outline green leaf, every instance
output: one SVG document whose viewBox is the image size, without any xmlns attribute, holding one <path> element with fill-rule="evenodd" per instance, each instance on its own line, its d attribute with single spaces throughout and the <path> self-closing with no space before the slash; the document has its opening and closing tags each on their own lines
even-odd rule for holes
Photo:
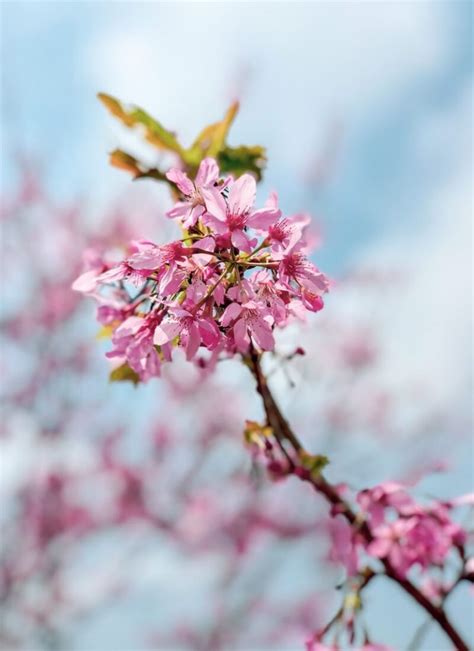
<svg viewBox="0 0 474 651">
<path fill-rule="evenodd" d="M 218 161 L 222 172 L 227 173 L 233 173 L 236 177 L 248 172 L 254 173 L 258 180 L 261 180 L 263 170 L 266 164 L 266 151 L 264 147 L 256 145 L 257 146 L 244 146 L 234 147 L 226 146 L 218 155 Z"/>
<path fill-rule="evenodd" d="M 109 161 L 111 165 L 117 168 L 122 169 L 131 173 L 135 177 L 143 174 L 143 170 L 140 165 L 137 159 L 123 151 L 118 149 L 116 149 L 110 153 L 109 157 Z"/>
<path fill-rule="evenodd" d="M 316 477 L 320 474 L 323 469 L 329 464 L 329 460 L 327 456 L 317 454 L 313 455 L 305 451 L 300 451 L 299 456 L 300 460 L 303 467 L 310 472 L 311 476 Z"/>
<path fill-rule="evenodd" d="M 112 335 L 114 331 L 114 326 L 112 325 L 103 325 L 100 329 L 96 335 L 96 339 L 98 340 L 109 339 Z"/>
<path fill-rule="evenodd" d="M 146 140 L 160 149 L 172 151 L 181 155 L 183 150 L 174 133 L 166 129 L 162 124 L 152 117 L 145 111 L 139 107 L 135 106 L 127 108 L 115 98 L 104 93 L 99 93 L 98 98 L 110 112 L 129 128 L 139 125 L 144 126 Z"/>
<path fill-rule="evenodd" d="M 247 420 L 245 421 L 244 436 L 244 440 L 246 444 L 250 446 L 254 445 L 261 449 L 265 449 L 265 439 L 268 439 L 272 436 L 273 432 L 272 428 L 267 425 L 263 425 L 255 421 Z"/>
<path fill-rule="evenodd" d="M 145 178 L 153 178 L 156 180 L 170 183 L 165 174 L 156 168 L 152 168 L 148 169 L 141 164 L 137 159 L 123 151 L 117 149 L 110 153 L 109 157 L 109 161 L 111 165 L 117 168 L 122 169 L 131 173 L 134 180 Z"/>
<path fill-rule="evenodd" d="M 132 382 L 136 386 L 140 381 L 138 374 L 126 363 L 119 367 L 118 367 L 111 372 L 109 376 L 109 382 L 117 382 L 128 381 Z"/>
<path fill-rule="evenodd" d="M 98 93 L 97 97 L 109 111 L 113 115 L 123 122 L 126 126 L 130 127 L 134 126 L 134 121 L 123 108 L 120 102 L 111 96 L 104 93 Z"/>
<path fill-rule="evenodd" d="M 203 158 L 208 157 L 216 158 L 219 153 L 225 146 L 227 135 L 238 111 L 239 107 L 239 102 L 234 102 L 229 108 L 222 120 L 208 126 L 203 129 L 191 147 L 183 152 L 183 159 L 189 164 L 197 167 Z"/>
<path fill-rule="evenodd" d="M 238 177 L 247 172 L 253 173 L 259 181 L 266 163 L 266 155 L 265 148 L 258 146 L 247 146 L 231 147 L 226 144 L 228 134 L 239 108 L 238 102 L 234 102 L 228 109 L 222 120 L 212 124 L 203 129 L 190 148 L 184 149 L 177 140 L 176 135 L 138 106 L 126 106 L 110 95 L 99 93 L 98 98 L 111 113 L 129 128 L 140 126 L 144 131 L 145 138 L 156 147 L 175 153 L 181 159 L 181 166 L 193 179 L 202 159 L 209 156 L 217 159 L 223 174 L 231 173 Z M 110 156 L 111 164 L 131 173 L 135 179 L 148 178 L 167 182 L 165 172 L 155 168 L 149 168 L 132 156 L 120 150 L 114 150 Z"/>
</svg>

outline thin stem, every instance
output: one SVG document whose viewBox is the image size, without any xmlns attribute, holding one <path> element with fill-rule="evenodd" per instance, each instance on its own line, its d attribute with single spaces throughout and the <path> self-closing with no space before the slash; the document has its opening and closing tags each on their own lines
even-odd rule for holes
<svg viewBox="0 0 474 651">
<path fill-rule="evenodd" d="M 261 368 L 259 355 L 252 349 L 249 359 L 249 365 L 257 384 L 257 390 L 261 395 L 268 422 L 276 436 L 286 440 L 291 444 L 297 456 L 304 451 L 303 446 L 282 414 L 269 388 Z M 388 559 L 382 559 L 386 575 L 394 581 L 422 607 L 426 610 L 442 629 L 455 646 L 456 651 L 470 651 L 467 645 L 449 620 L 443 608 L 435 605 L 412 583 L 407 579 L 400 576 Z M 366 522 L 359 519 L 350 506 L 338 493 L 336 489 L 320 474 L 316 476 L 304 473 L 301 478 L 310 483 L 316 492 L 323 495 L 329 503 L 336 507 L 337 510 L 369 543 L 372 539 L 372 534 Z"/>
<path fill-rule="evenodd" d="M 217 287 L 222 281 L 225 277 L 230 270 L 231 272 L 231 268 L 225 268 L 219 277 L 216 281 L 207 291 L 204 297 L 195 305 L 193 310 L 195 314 L 203 304 L 210 298 L 214 291 Z"/>
</svg>

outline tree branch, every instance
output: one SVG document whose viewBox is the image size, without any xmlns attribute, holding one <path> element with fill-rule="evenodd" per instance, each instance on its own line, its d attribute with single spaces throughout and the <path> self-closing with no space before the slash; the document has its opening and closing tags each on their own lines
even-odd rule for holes
<svg viewBox="0 0 474 651">
<path fill-rule="evenodd" d="M 257 384 L 257 390 L 261 396 L 267 419 L 276 438 L 283 446 L 285 441 L 290 444 L 296 454 L 296 459 L 304 449 L 301 443 L 282 414 L 268 386 L 260 364 L 260 355 L 252 348 L 249 358 L 249 365 Z M 449 620 L 443 608 L 434 604 L 409 580 L 399 575 L 388 559 L 382 559 L 386 575 L 394 581 L 422 607 L 438 624 L 455 646 L 456 651 L 469 651 L 468 646 Z M 309 473 L 295 473 L 297 460 L 294 460 L 290 471 L 311 484 L 314 490 L 325 497 L 330 504 L 336 507 L 338 513 L 344 516 L 350 525 L 355 527 L 368 543 L 372 540 L 372 534 L 366 522 L 359 520 L 349 504 L 340 496 L 335 488 L 320 474 L 313 476 Z"/>
</svg>

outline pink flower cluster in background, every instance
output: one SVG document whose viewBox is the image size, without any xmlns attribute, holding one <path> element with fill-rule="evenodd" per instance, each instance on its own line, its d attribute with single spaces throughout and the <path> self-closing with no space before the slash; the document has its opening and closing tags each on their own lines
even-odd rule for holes
<svg viewBox="0 0 474 651">
<path fill-rule="evenodd" d="M 183 348 L 188 360 L 194 360 L 200 365 L 212 366 L 220 355 L 246 354 L 253 347 L 263 351 L 274 350 L 274 327 L 283 327 L 293 318 L 304 318 L 306 311 L 317 312 L 323 308 L 323 296 L 329 285 L 328 279 L 308 258 L 309 242 L 306 231 L 310 220 L 304 215 L 283 218 L 274 192 L 262 208 L 255 208 L 256 180 L 249 174 L 244 174 L 235 181 L 231 176 L 221 180 L 216 161 L 207 157 L 201 163 L 194 183 L 182 170 L 173 168 L 166 175 L 176 186 L 181 198 L 167 214 L 183 228 L 183 238 L 161 246 L 147 240 L 132 241 L 125 260 L 112 263 L 91 254 L 86 257 L 86 271 L 75 281 L 73 288 L 94 297 L 99 302 L 98 321 L 111 329 L 113 348 L 107 355 L 118 366 L 127 364 L 143 382 L 160 374 L 161 363 L 171 360 L 174 345 Z M 210 351 L 207 359 L 195 357 L 201 348 Z"/>
<path fill-rule="evenodd" d="M 358 517 L 369 526 L 366 532 L 351 526 L 341 517 L 334 517 L 330 524 L 332 546 L 330 555 L 333 560 L 344 564 L 349 575 L 355 576 L 368 561 L 387 559 L 400 577 L 405 578 L 413 567 L 421 574 L 421 587 L 426 596 L 435 600 L 442 599 L 459 577 L 450 581 L 442 575 L 448 560 L 453 560 L 453 555 L 457 555 L 461 578 L 469 571 L 469 561 L 467 557 L 468 530 L 453 519 L 453 510 L 460 506 L 474 506 L 474 494 L 465 495 L 449 501 L 431 500 L 425 504 L 414 499 L 403 484 L 395 482 L 386 482 L 371 488 L 360 491 L 355 498 L 360 508 Z M 439 572 L 437 578 L 430 572 L 435 569 Z M 342 494 L 346 497 L 345 487 Z"/>
</svg>

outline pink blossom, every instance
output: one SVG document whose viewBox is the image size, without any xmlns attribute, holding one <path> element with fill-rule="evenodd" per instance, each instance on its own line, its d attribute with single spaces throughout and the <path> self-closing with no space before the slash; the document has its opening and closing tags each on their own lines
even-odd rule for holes
<svg viewBox="0 0 474 651">
<path fill-rule="evenodd" d="M 152 271 L 164 265 L 171 265 L 184 260 L 187 255 L 192 255 L 192 250 L 184 246 L 181 241 L 175 241 L 165 245 L 159 246 L 146 240 L 141 240 L 134 243 L 135 252 L 126 260 L 130 268 L 140 271 L 143 270 Z"/>
<path fill-rule="evenodd" d="M 294 249 L 301 240 L 305 227 L 309 224 L 310 220 L 309 216 L 300 214 L 290 217 L 281 219 L 277 222 L 269 226 L 267 237 L 271 244 L 272 252 L 276 254 L 286 253 Z"/>
<path fill-rule="evenodd" d="M 407 535 L 416 525 L 416 521 L 413 517 L 412 519 L 399 519 L 392 523 L 384 524 L 379 526 L 373 531 L 374 539 L 367 545 L 367 553 L 378 558 L 387 558 L 396 569 L 403 576 L 415 561 L 410 549 L 406 548 Z"/>
<path fill-rule="evenodd" d="M 179 189 L 184 196 L 184 201 L 177 202 L 173 208 L 166 213 L 169 218 L 179 218 L 184 227 L 187 228 L 193 227 L 205 211 L 205 205 L 203 197 L 203 191 L 213 188 L 219 177 L 219 170 L 215 161 L 211 158 L 206 158 L 200 164 L 194 184 L 189 178 L 187 174 L 176 168 L 171 169 L 166 175 L 169 180 L 176 184 Z"/>
<path fill-rule="evenodd" d="M 360 492 L 357 497 L 357 501 L 367 514 L 369 525 L 373 538 L 368 544 L 366 550 L 371 556 L 388 559 L 401 576 L 405 576 L 412 566 L 417 565 L 426 571 L 430 566 L 441 566 L 453 547 L 464 544 L 466 537 L 464 529 L 452 520 L 450 514 L 450 506 L 442 502 L 433 502 L 427 505 L 416 503 L 401 484 L 393 482 L 387 482 L 378 486 Z"/>
<path fill-rule="evenodd" d="M 311 262 L 301 252 L 295 251 L 291 251 L 283 256 L 279 266 L 279 270 L 281 281 L 290 287 L 292 282 L 301 288 L 308 290 L 314 294 L 320 295 L 328 291 L 329 285 L 327 277 Z"/>
<path fill-rule="evenodd" d="M 289 299 L 289 294 L 286 288 L 280 284 L 275 282 L 271 274 L 268 270 L 259 270 L 250 277 L 249 281 L 252 288 L 252 297 L 256 299 L 267 307 L 277 324 L 283 324 L 287 318 L 287 311 Z"/>
<path fill-rule="evenodd" d="M 117 281 L 125 280 L 129 282 L 134 286 L 139 287 L 146 283 L 147 275 L 147 271 L 139 270 L 135 270 L 126 260 L 121 262 L 100 274 L 95 280 L 96 286 L 102 284 L 111 284 Z"/>
<path fill-rule="evenodd" d="M 260 349 L 265 350 L 273 350 L 275 344 L 271 327 L 273 322 L 273 318 L 267 309 L 254 301 L 249 301 L 241 305 L 237 303 L 231 303 L 224 312 L 221 319 L 221 324 L 226 327 L 232 324 L 232 329 L 234 340 L 237 350 L 244 353 L 248 351 L 250 345 L 251 337 Z"/>
<path fill-rule="evenodd" d="M 192 227 L 192 243 L 187 247 L 180 239 L 161 246 L 149 240 L 135 240 L 130 243 L 127 257 L 112 264 L 93 259 L 85 274 L 76 281 L 74 287 L 92 296 L 99 303 L 98 318 L 102 324 L 116 327 L 112 341 L 114 348 L 107 355 L 119 362 L 127 361 L 143 380 L 158 374 L 161 363 L 171 360 L 172 347 L 185 348 L 187 360 L 193 360 L 201 369 L 212 370 L 221 357 L 247 353 L 252 342 L 260 351 L 273 350 L 275 345 L 273 331 L 275 327 L 284 327 L 294 317 L 304 319 L 308 311 L 316 312 L 323 308 L 322 294 L 328 290 L 328 279 L 305 257 L 303 235 L 309 219 L 305 216 L 282 218 L 275 193 L 271 194 L 263 208 L 255 209 L 256 181 L 249 173 L 237 179 L 220 180 L 217 162 L 207 158 L 200 166 L 195 183 L 181 170 L 173 169 L 167 175 L 185 197 L 169 214 L 181 218 L 185 227 Z M 206 357 L 196 355 L 199 349 L 206 350 Z M 165 347 L 158 355 L 154 346 Z"/>
<path fill-rule="evenodd" d="M 202 344 L 210 350 L 218 346 L 220 334 L 218 329 L 214 321 L 208 317 L 193 313 L 185 309 L 175 308 L 169 309 L 169 315 L 161 324 L 156 327 L 154 334 L 154 343 L 159 346 L 169 343 L 176 337 L 180 336 L 181 344 L 186 352 L 186 357 L 189 361 L 194 357 L 197 351 Z"/>
<path fill-rule="evenodd" d="M 395 482 L 385 482 L 370 489 L 366 489 L 358 493 L 357 500 L 362 509 L 370 515 L 372 525 L 376 526 L 380 524 L 384 521 L 386 507 L 392 507 L 398 510 L 405 509 L 409 506 L 413 506 L 414 502 L 402 484 Z"/>
<path fill-rule="evenodd" d="M 160 360 L 153 344 L 153 320 L 141 318 L 136 316 L 130 316 L 115 330 L 111 340 L 114 345 L 114 349 L 107 354 L 107 357 L 112 359 L 117 358 L 119 362 L 127 362 L 143 381 L 147 380 L 151 377 L 160 375 Z"/>
<path fill-rule="evenodd" d="M 244 230 L 248 227 L 258 229 L 266 229 L 277 220 L 281 213 L 279 209 L 271 205 L 259 210 L 253 210 L 256 194 L 256 181 L 250 174 L 244 174 L 231 186 L 227 200 L 224 197 L 220 190 L 216 188 L 209 190 L 203 191 L 206 207 L 205 223 L 210 226 L 217 234 L 229 236 L 232 245 L 238 249 L 249 253 L 256 244 L 256 240 L 250 238 Z"/>
</svg>

